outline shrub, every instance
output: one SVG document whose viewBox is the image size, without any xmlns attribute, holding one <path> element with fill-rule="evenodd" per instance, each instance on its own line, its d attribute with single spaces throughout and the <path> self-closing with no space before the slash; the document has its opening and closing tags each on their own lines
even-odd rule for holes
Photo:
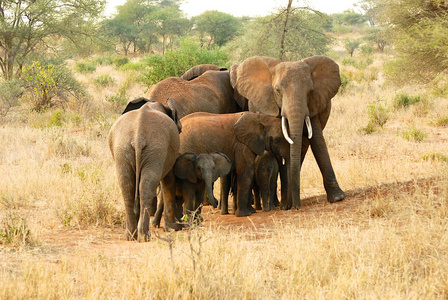
<svg viewBox="0 0 448 300">
<path fill-rule="evenodd" d="M 104 57 L 97 57 L 95 60 L 96 63 L 100 65 L 112 65 L 113 63 L 113 58 L 110 56 L 106 56 Z"/>
<path fill-rule="evenodd" d="M 405 140 L 419 142 L 423 141 L 425 137 L 425 134 L 420 130 L 414 127 L 401 133 L 401 135 Z"/>
<path fill-rule="evenodd" d="M 79 73 L 90 73 L 96 71 L 96 62 L 90 61 L 80 61 L 75 63 L 75 70 Z"/>
<path fill-rule="evenodd" d="M 361 53 L 364 55 L 370 55 L 374 53 L 374 50 L 372 46 L 368 45 L 362 45 L 360 49 Z"/>
<path fill-rule="evenodd" d="M 204 64 L 215 64 L 225 67 L 229 65 L 229 61 L 230 59 L 227 53 L 219 48 L 215 48 L 211 50 L 206 49 L 187 39 L 185 39 L 180 41 L 180 49 L 173 51 L 169 51 L 164 55 L 155 55 L 147 56 L 144 62 L 147 67 L 147 71 L 143 73 L 142 78 L 143 83 L 150 86 L 170 76 L 180 76 L 187 70 L 195 65 Z"/>
<path fill-rule="evenodd" d="M 423 156 L 423 160 L 430 161 L 435 161 L 448 162 L 448 156 L 445 154 L 437 152 L 438 153 L 434 153 L 428 154 Z"/>
<path fill-rule="evenodd" d="M 344 93 L 347 89 L 347 88 L 351 82 L 352 81 L 351 78 L 344 73 L 341 73 L 340 75 L 341 79 L 341 83 L 340 90 L 339 88 L 340 93 Z"/>
<path fill-rule="evenodd" d="M 85 95 L 85 92 L 81 85 L 77 82 L 70 70 L 64 65 L 45 65 L 35 61 L 32 65 L 25 67 L 23 71 L 25 86 L 32 96 L 33 110 L 41 112 L 52 106 L 56 103 L 56 100 L 63 101 L 67 101 L 70 96 L 78 99 Z"/>
<path fill-rule="evenodd" d="M 21 217 L 16 214 L 9 211 L 4 219 L 0 225 L 0 245 L 23 246 L 28 245 L 33 243 L 31 236 L 31 232 L 26 223 L 25 218 Z"/>
<path fill-rule="evenodd" d="M 421 101 L 421 97 L 419 95 L 415 96 L 411 96 L 405 93 L 400 93 L 394 96 L 393 103 L 394 108 L 398 109 L 401 108 L 405 108 L 413 104 L 417 103 Z"/>
<path fill-rule="evenodd" d="M 20 104 L 19 99 L 22 94 L 24 90 L 22 81 L 15 80 L 0 81 L 0 116 L 4 116 L 8 113 L 11 108 Z"/>
<path fill-rule="evenodd" d="M 448 127 L 448 117 L 445 117 L 436 121 L 436 126 L 443 127 Z"/>
<path fill-rule="evenodd" d="M 367 112 L 369 119 L 369 123 L 371 123 L 371 125 L 382 127 L 385 125 L 389 118 L 389 113 L 387 109 L 388 108 L 383 107 L 380 102 L 376 102 L 369 104 L 367 107 Z"/>
<path fill-rule="evenodd" d="M 113 59 L 113 64 L 118 68 L 126 64 L 130 61 L 128 57 L 124 56 L 115 56 Z"/>
<path fill-rule="evenodd" d="M 93 79 L 93 82 L 96 86 L 101 87 L 106 87 L 114 84 L 115 80 L 108 74 L 101 74 L 103 75 L 99 75 Z"/>
</svg>

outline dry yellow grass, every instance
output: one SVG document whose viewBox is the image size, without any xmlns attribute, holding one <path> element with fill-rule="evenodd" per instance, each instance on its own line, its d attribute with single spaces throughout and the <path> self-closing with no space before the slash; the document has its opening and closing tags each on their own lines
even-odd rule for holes
<svg viewBox="0 0 448 300">
<path fill-rule="evenodd" d="M 0 235 L 0 299 L 27 299 L 32 298 L 83 299 L 137 298 L 160 299 L 367 299 L 446 299 L 448 295 L 448 155 L 448 128 L 434 126 L 436 121 L 448 115 L 448 99 L 433 96 L 422 87 L 399 90 L 386 86 L 380 73 L 377 80 L 356 82 L 344 93 L 336 96 L 333 102 L 333 111 L 325 132 L 335 171 L 341 186 L 347 193 L 347 200 L 332 205 L 325 201 L 322 179 L 311 153 L 307 156 L 302 172 L 302 195 L 305 205 L 298 211 L 276 211 L 269 213 L 258 213 L 248 218 L 218 215 L 208 208 L 204 211 L 205 222 L 202 228 L 170 234 L 158 231 L 163 239 L 172 238 L 172 244 L 154 237 L 150 243 L 141 244 L 124 241 L 122 224 L 124 209 L 106 139 L 108 129 L 117 116 L 104 98 L 110 91 L 90 89 L 95 98 L 89 110 L 77 109 L 81 121 L 67 114 L 61 126 L 48 125 L 54 112 L 41 115 L 27 112 L 26 107 L 15 109 L 0 125 L 0 234 L 12 227 L 8 242 Z M 365 109 L 372 101 L 379 101 L 389 109 L 389 121 L 370 135 L 362 132 L 369 120 Z M 400 91 L 424 95 L 429 100 L 401 110 L 391 110 L 391 99 Z M 426 134 L 422 142 L 403 139 L 400 133 L 413 125 Z M 130 98 L 144 94 L 142 88 L 135 84 L 129 89 Z M 375 67 L 381 70 L 383 56 L 376 56 Z M 96 70 L 121 78 L 115 70 Z"/>
</svg>

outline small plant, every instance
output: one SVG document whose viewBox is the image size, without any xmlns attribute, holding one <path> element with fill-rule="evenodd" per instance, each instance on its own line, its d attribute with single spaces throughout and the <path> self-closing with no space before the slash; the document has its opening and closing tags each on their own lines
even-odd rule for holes
<svg viewBox="0 0 448 300">
<path fill-rule="evenodd" d="M 414 127 L 410 129 L 401 133 L 402 136 L 405 140 L 419 142 L 423 141 L 426 136 L 425 135 L 422 131 Z"/>
<path fill-rule="evenodd" d="M 359 40 L 355 40 L 347 39 L 346 38 L 344 46 L 346 50 L 347 50 L 350 55 L 350 57 L 353 57 L 354 51 L 359 48 L 359 47 L 361 43 Z"/>
<path fill-rule="evenodd" d="M 24 90 L 22 86 L 22 82 L 18 80 L 10 80 L 6 81 L 0 81 L 0 116 L 4 116 L 8 113 L 11 108 L 20 104 L 19 101 L 20 96 L 23 94 Z"/>
<path fill-rule="evenodd" d="M 117 56 L 113 58 L 113 64 L 118 68 L 119 68 L 125 65 L 130 61 L 128 57 L 124 56 Z"/>
<path fill-rule="evenodd" d="M 340 78 L 341 76 L 341 80 L 340 93 L 344 93 L 347 89 L 347 88 L 351 82 L 352 81 L 351 78 L 344 73 L 341 73 Z"/>
<path fill-rule="evenodd" d="M 433 153 L 429 154 L 423 156 L 423 160 L 428 161 L 435 161 L 448 162 L 448 156 L 445 154 L 438 152 L 437 153 Z"/>
<path fill-rule="evenodd" d="M 128 100 L 127 96 L 121 93 L 117 93 L 117 94 L 106 96 L 106 100 L 115 106 L 116 106 L 120 107 L 124 105 L 128 102 Z"/>
<path fill-rule="evenodd" d="M 115 82 L 115 80 L 108 74 L 101 74 L 103 75 L 99 75 L 93 79 L 93 83 L 98 87 L 105 87 L 113 85 Z"/>
<path fill-rule="evenodd" d="M 420 96 L 419 95 L 415 96 L 411 96 L 405 93 L 400 93 L 394 96 L 393 104 L 394 108 L 398 109 L 401 108 L 405 108 L 409 106 L 419 102 L 422 100 Z"/>
<path fill-rule="evenodd" d="M 90 61 L 79 61 L 75 63 L 75 70 L 79 73 L 90 73 L 96 71 L 96 62 Z"/>
<path fill-rule="evenodd" d="M 445 118 L 440 119 L 437 121 L 436 122 L 436 126 L 441 127 L 448 127 L 448 117 L 443 117 Z"/>
<path fill-rule="evenodd" d="M 26 223 L 25 218 L 21 217 L 16 214 L 9 211 L 6 217 L 0 226 L 0 244 L 6 245 L 19 246 L 24 246 L 32 243 L 31 232 Z"/>
<path fill-rule="evenodd" d="M 103 57 L 97 57 L 95 60 L 96 63 L 100 65 L 112 65 L 113 63 L 113 58 L 110 56 L 105 56 Z"/>
</svg>

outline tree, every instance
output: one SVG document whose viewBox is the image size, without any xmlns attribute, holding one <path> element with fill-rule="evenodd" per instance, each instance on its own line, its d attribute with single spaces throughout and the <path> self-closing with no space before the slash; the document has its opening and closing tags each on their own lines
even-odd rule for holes
<svg viewBox="0 0 448 300">
<path fill-rule="evenodd" d="M 387 26 L 391 44 L 392 42 L 397 52 L 397 57 L 395 61 L 389 65 L 389 70 L 393 73 L 399 73 L 400 76 L 391 76 L 391 79 L 401 79 L 407 82 L 411 81 L 428 82 L 432 80 L 440 74 L 448 71 L 448 1 L 434 0 L 402 0 L 398 2 L 394 1 L 378 0 L 378 7 L 380 20 L 383 25 Z"/>
<path fill-rule="evenodd" d="M 241 25 L 241 20 L 229 14 L 214 10 L 212 11 L 206 11 L 197 17 L 193 18 L 192 22 L 196 25 L 197 31 L 199 32 L 202 43 L 208 38 L 207 47 L 209 48 L 215 45 L 218 46 L 222 46 L 232 39 L 233 37 L 238 36 Z"/>
<path fill-rule="evenodd" d="M 98 17 L 103 11 L 105 2 L 102 0 L 26 0 L 16 0 L 14 1 L 0 1 L 0 66 L 4 79 L 8 80 L 14 77 L 14 70 L 20 71 L 26 62 L 27 57 L 31 54 L 43 49 L 47 49 L 51 46 L 51 42 L 61 38 L 72 40 L 79 36 L 92 34 L 92 20 Z"/>
<path fill-rule="evenodd" d="M 295 60 L 314 55 L 326 53 L 331 40 L 324 32 L 324 27 L 328 25 L 328 16 L 319 12 L 312 11 L 307 8 L 296 8 L 291 6 L 290 8 L 280 9 L 277 13 L 264 17 L 255 18 L 245 23 L 242 31 L 244 34 L 238 37 L 228 45 L 231 52 L 238 53 L 239 59 L 243 59 L 255 55 L 262 55 L 276 57 L 285 60 Z"/>
<path fill-rule="evenodd" d="M 360 25 L 366 23 L 367 19 L 365 15 L 357 13 L 352 10 L 347 10 L 342 13 L 333 14 L 332 16 L 335 22 L 341 25 L 351 26 L 356 25 Z"/>
<path fill-rule="evenodd" d="M 345 48 L 349 53 L 351 57 L 353 57 L 354 51 L 360 46 L 361 42 L 358 40 L 356 40 L 346 39 L 344 44 Z"/>
</svg>

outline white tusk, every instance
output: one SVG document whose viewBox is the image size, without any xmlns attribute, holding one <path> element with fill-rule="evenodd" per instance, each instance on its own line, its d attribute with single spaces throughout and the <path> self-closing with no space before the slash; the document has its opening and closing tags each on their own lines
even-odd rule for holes
<svg viewBox="0 0 448 300">
<path fill-rule="evenodd" d="M 308 139 L 311 139 L 313 135 L 311 123 L 310 118 L 311 117 L 307 116 L 305 118 L 305 122 L 307 127 L 308 133 Z"/>
<path fill-rule="evenodd" d="M 283 116 L 282 119 L 282 131 L 285 138 L 288 142 L 288 143 L 292 145 L 293 144 L 294 144 L 293 140 L 289 137 L 285 122 L 285 118 Z"/>
</svg>

